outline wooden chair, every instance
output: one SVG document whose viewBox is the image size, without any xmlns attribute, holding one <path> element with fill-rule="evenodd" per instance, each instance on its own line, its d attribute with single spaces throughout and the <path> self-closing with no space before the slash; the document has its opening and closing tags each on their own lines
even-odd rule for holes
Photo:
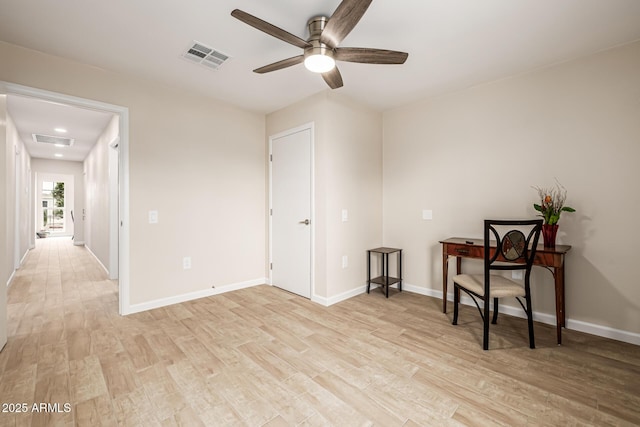
<svg viewBox="0 0 640 427">
<path fill-rule="evenodd" d="M 506 297 L 515 297 L 525 311 L 528 321 L 530 348 L 535 348 L 530 287 L 530 275 L 542 226 L 543 220 L 484 220 L 484 274 L 473 275 L 465 274 L 456 275 L 453 279 L 454 285 L 454 308 L 453 325 L 457 325 L 458 315 L 458 308 L 461 290 L 471 297 L 478 309 L 483 320 L 483 350 L 489 350 L 489 303 L 493 298 L 493 317 L 491 323 L 496 324 L 498 313 L 498 299 Z M 492 273 L 501 270 L 524 270 L 524 280 L 523 284 L 501 275 Z M 478 303 L 478 300 L 484 301 L 483 310 Z M 526 305 L 521 301 L 520 297 L 524 297 Z"/>
</svg>

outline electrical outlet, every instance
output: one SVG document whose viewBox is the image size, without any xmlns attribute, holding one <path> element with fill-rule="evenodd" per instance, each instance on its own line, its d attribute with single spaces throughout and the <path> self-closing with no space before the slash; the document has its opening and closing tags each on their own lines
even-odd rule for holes
<svg viewBox="0 0 640 427">
<path fill-rule="evenodd" d="M 521 270 L 513 270 L 512 273 L 512 279 L 517 280 L 522 280 L 523 278 L 523 271 Z"/>
<path fill-rule="evenodd" d="M 183 269 L 188 270 L 186 269 L 191 269 L 191 258 L 189 257 L 184 257 L 183 260 Z"/>
</svg>

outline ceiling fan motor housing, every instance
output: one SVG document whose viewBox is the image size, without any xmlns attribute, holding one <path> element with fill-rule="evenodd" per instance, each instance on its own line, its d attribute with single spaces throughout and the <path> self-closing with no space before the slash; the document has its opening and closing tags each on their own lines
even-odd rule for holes
<svg viewBox="0 0 640 427">
<path fill-rule="evenodd" d="M 309 29 L 310 39 L 316 38 L 319 39 L 321 34 L 325 27 L 329 19 L 328 17 L 322 16 L 317 16 L 308 20 L 307 24 Z"/>
<path fill-rule="evenodd" d="M 311 46 L 304 49 L 305 62 L 310 57 L 319 55 L 321 57 L 326 57 L 331 58 L 330 62 L 335 65 L 334 56 L 334 49 L 325 44 L 320 41 L 321 34 L 327 23 L 329 18 L 322 16 L 312 17 L 308 22 L 308 27 L 310 35 L 308 42 Z"/>
</svg>

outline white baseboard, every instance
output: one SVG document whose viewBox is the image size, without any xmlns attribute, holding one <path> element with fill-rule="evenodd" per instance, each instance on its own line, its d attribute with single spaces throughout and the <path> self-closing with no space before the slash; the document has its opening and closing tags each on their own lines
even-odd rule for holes
<svg viewBox="0 0 640 427">
<path fill-rule="evenodd" d="M 109 275 L 109 271 L 100 260 L 91 250 L 89 246 L 84 245 L 86 249 L 94 258 L 104 270 L 105 271 L 107 275 Z"/>
<path fill-rule="evenodd" d="M 348 299 L 358 295 L 366 291 L 366 285 L 358 288 L 343 293 L 330 298 L 323 297 L 315 294 L 311 296 L 310 300 L 326 307 Z M 264 283 L 267 284 L 272 285 L 269 279 L 267 278 Z"/>
<path fill-rule="evenodd" d="M 16 273 L 17 269 L 14 269 L 9 278 L 6 284 L 7 288 L 10 287 L 11 283 L 12 283 Z M 19 263 L 19 266 L 22 266 L 29 252 L 32 248 L 30 248 L 26 250 Z"/>
<path fill-rule="evenodd" d="M 7 282 L 6 283 L 6 287 L 9 288 L 15 276 L 16 270 L 13 270 L 13 271 L 10 276 Z"/>
<path fill-rule="evenodd" d="M 216 287 L 188 293 L 165 298 L 162 298 L 138 304 L 134 304 L 124 308 L 123 315 L 127 315 L 162 307 L 184 302 L 237 290 L 264 284 L 267 282 L 267 278 L 260 278 L 258 279 Z"/>
<path fill-rule="evenodd" d="M 24 262 L 26 258 L 29 253 L 30 249 L 27 249 L 21 259 L 19 264 L 21 267 Z"/>
<path fill-rule="evenodd" d="M 268 277 L 252 280 L 184 294 L 132 305 L 125 309 L 124 315 L 136 313 L 205 297 L 212 296 L 263 284 L 270 284 Z M 640 334 L 616 329 L 600 325 L 574 320 L 566 318 L 566 329 L 583 332 L 632 344 L 640 345 Z M 366 284 L 356 288 L 328 298 L 316 295 L 312 296 L 311 300 L 326 307 L 346 300 L 366 292 Z M 403 283 L 403 291 L 409 292 L 441 299 L 443 291 Z M 556 322 L 555 314 L 551 314 L 539 312 L 534 312 L 534 321 L 555 326 Z M 519 307 L 501 305 L 501 312 L 512 316 L 525 318 L 524 311 Z M 462 296 L 460 303 L 471 306 L 475 306 L 469 297 Z M 449 301 L 453 301 L 453 293 L 447 295 Z M 371 290 L 375 289 L 379 286 L 372 285 Z"/>
<path fill-rule="evenodd" d="M 566 319 L 566 325 L 567 329 L 575 330 L 577 331 L 599 336 L 614 339 L 620 341 L 626 342 L 631 344 L 640 345 L 640 334 L 616 329 L 608 327 L 570 319 Z"/>
<path fill-rule="evenodd" d="M 316 295 L 312 295 L 311 300 L 311 301 L 327 307 L 330 305 L 327 298 Z"/>
<path fill-rule="evenodd" d="M 73 243 L 74 246 L 85 246 L 85 242 L 83 241 L 74 240 Z"/>
<path fill-rule="evenodd" d="M 612 328 L 606 326 L 565 318 L 566 329 L 573 330 L 629 343 L 631 344 L 640 345 L 640 334 Z M 403 290 L 437 298 L 442 299 L 442 291 L 412 285 L 403 283 Z M 549 325 L 556 326 L 556 315 L 534 311 L 533 317 L 535 321 Z M 525 313 L 520 307 L 515 307 L 500 305 L 500 312 L 516 317 L 526 318 Z M 474 306 L 473 302 L 469 297 L 462 295 L 460 303 L 467 305 Z M 447 298 L 448 301 L 453 301 L 453 293 L 448 293 Z"/>
<path fill-rule="evenodd" d="M 416 286 L 403 282 L 403 290 L 427 296 L 438 298 L 442 298 L 442 291 L 439 291 L 428 288 Z"/>
<path fill-rule="evenodd" d="M 348 291 L 347 291 L 329 298 L 323 297 L 316 295 L 312 295 L 314 296 L 310 299 L 314 302 L 318 303 L 327 307 L 345 300 L 349 299 L 358 295 L 366 292 L 366 285 L 364 285 Z"/>
<path fill-rule="evenodd" d="M 337 303 L 341 302 L 358 295 L 366 293 L 366 284 L 353 289 L 331 297 L 327 298 L 315 295 L 313 296 L 311 300 L 327 307 Z M 371 284 L 370 291 L 378 288 L 379 286 L 375 284 Z M 397 284 L 391 286 L 391 288 L 397 288 Z M 404 283 L 403 285 L 403 291 L 405 288 Z"/>
</svg>

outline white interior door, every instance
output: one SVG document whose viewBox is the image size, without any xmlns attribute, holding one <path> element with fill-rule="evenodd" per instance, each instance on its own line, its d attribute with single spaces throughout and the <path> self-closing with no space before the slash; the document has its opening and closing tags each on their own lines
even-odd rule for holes
<svg viewBox="0 0 640 427">
<path fill-rule="evenodd" d="M 308 126 L 278 135 L 270 139 L 271 145 L 271 284 L 307 298 L 311 297 L 312 234 L 312 128 Z"/>
</svg>

